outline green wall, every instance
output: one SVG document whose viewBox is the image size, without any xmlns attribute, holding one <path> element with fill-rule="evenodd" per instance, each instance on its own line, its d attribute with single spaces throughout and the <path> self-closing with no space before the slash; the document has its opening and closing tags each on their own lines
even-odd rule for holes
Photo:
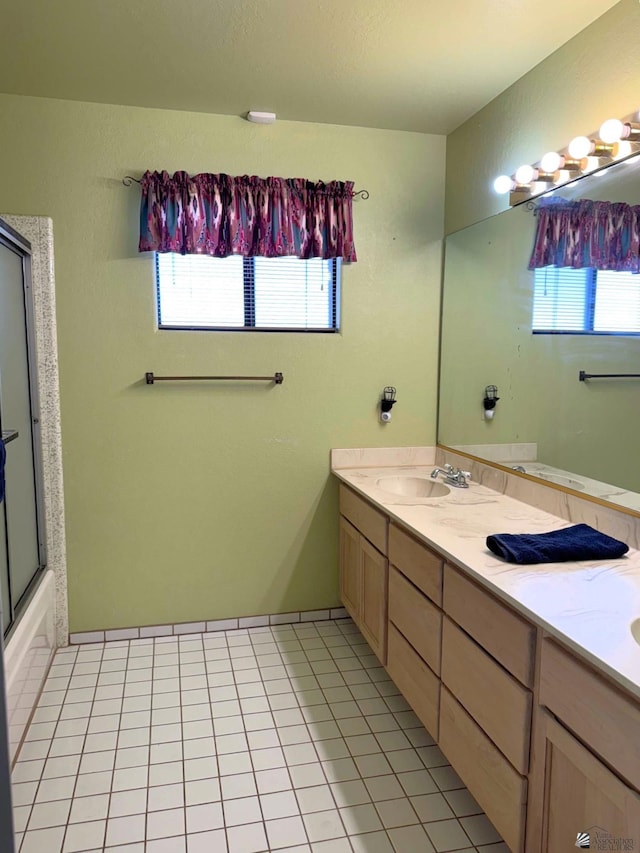
<svg viewBox="0 0 640 853">
<path fill-rule="evenodd" d="M 54 228 L 71 631 L 321 608 L 337 604 L 337 486 L 329 475 L 330 447 L 430 444 L 435 440 L 436 377 L 445 148 L 445 137 L 305 123 L 279 122 L 269 127 L 252 125 L 239 118 L 0 95 L 0 210 L 6 213 L 52 216 Z M 333 335 L 158 332 L 155 323 L 153 258 L 136 253 L 139 190 L 121 186 L 124 174 L 139 175 L 145 168 L 352 180 L 372 196 L 353 205 L 358 263 L 343 268 L 342 334 Z M 142 378 L 147 369 L 160 374 L 231 374 L 284 372 L 284 385 L 144 385 Z M 386 384 L 397 385 L 399 401 L 391 425 L 380 425 L 375 405 Z"/>
<path fill-rule="evenodd" d="M 638 109 L 638 84 L 640 61 L 640 4 L 635 0 L 622 0 L 618 4 L 590 25 L 515 83 L 447 137 L 446 198 L 445 233 L 450 233 L 508 208 L 508 197 L 495 194 L 492 188 L 493 180 L 500 174 L 512 175 L 521 164 L 537 162 L 548 150 L 562 150 L 574 136 L 593 133 L 607 117 L 621 118 Z M 513 42 L 505 43 L 505 49 L 517 50 L 517 35 Z M 547 26 L 553 23 L 532 22 L 532 26 Z"/>
</svg>

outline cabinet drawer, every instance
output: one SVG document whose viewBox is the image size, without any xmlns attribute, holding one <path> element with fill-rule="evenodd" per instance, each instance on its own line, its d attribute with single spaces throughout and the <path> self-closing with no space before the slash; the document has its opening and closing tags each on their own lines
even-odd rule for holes
<svg viewBox="0 0 640 853">
<path fill-rule="evenodd" d="M 438 718 L 440 683 L 439 679 L 429 668 L 413 648 L 393 625 L 389 623 L 388 636 L 387 671 L 433 739 L 438 740 Z"/>
<path fill-rule="evenodd" d="M 640 791 L 640 704 L 618 690 L 551 640 L 544 640 L 542 647 L 540 689 L 540 702 L 544 705 L 597 754 L 636 789 Z"/>
<path fill-rule="evenodd" d="M 383 554 L 387 555 L 387 537 L 388 521 L 386 516 L 374 508 L 367 502 L 342 484 L 340 490 L 340 512 Z"/>
<path fill-rule="evenodd" d="M 523 846 L 527 781 L 522 778 L 444 686 L 441 691 L 440 726 L 439 746 L 500 834 L 511 852 L 521 851 Z"/>
<path fill-rule="evenodd" d="M 426 595 L 440 607 L 442 603 L 442 580 L 443 560 L 437 555 L 396 526 L 391 524 L 389 528 L 389 561 L 395 566 Z"/>
<path fill-rule="evenodd" d="M 523 775 L 528 772 L 531 722 L 532 694 L 522 686 L 450 620 L 445 617 L 442 640 L 442 681 L 475 721 L 498 747 L 516 769 Z"/>
<path fill-rule="evenodd" d="M 389 618 L 398 629 L 436 674 L 440 674 L 440 662 L 442 615 L 440 610 L 433 605 L 426 597 L 395 568 L 391 567 L 389 573 Z"/>
<path fill-rule="evenodd" d="M 535 641 L 535 630 L 533 626 L 495 598 L 464 577 L 447 564 L 444 569 L 444 609 L 447 614 L 522 683 L 529 688 L 533 685 Z"/>
</svg>

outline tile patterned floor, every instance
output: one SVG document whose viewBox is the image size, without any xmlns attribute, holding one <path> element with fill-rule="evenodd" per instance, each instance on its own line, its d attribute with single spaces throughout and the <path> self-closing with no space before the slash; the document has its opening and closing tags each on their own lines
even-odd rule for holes
<svg viewBox="0 0 640 853">
<path fill-rule="evenodd" d="M 58 651 L 12 776 L 18 851 L 22 853 L 258 853 L 281 850 L 294 853 L 428 853 L 450 851 L 507 853 L 507 848 L 396 689 L 350 619 L 78 646 Z"/>
</svg>

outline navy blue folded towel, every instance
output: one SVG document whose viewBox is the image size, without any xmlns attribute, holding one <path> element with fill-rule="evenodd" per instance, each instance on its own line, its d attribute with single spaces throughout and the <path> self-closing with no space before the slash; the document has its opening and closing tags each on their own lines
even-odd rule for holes
<svg viewBox="0 0 640 853">
<path fill-rule="evenodd" d="M 5 479 L 5 475 L 6 451 L 4 443 L 0 437 L 0 503 L 4 500 Z"/>
<path fill-rule="evenodd" d="M 585 524 L 579 524 L 574 526 L 541 534 L 496 534 L 487 537 L 486 544 L 493 553 L 509 562 L 520 564 L 526 564 L 601 559 L 616 559 L 623 556 L 629 549 L 627 544 L 600 532 Z"/>
</svg>

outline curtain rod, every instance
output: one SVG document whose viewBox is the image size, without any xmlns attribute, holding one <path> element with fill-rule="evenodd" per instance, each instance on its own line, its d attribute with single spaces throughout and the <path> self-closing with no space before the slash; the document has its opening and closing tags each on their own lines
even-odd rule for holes
<svg viewBox="0 0 640 853">
<path fill-rule="evenodd" d="M 127 174 L 122 180 L 122 185 L 129 187 L 131 186 L 133 182 L 140 184 L 143 182 L 141 180 Z M 370 195 L 368 190 L 365 189 L 353 192 L 353 198 L 360 198 L 364 200 L 368 199 Z"/>
</svg>

